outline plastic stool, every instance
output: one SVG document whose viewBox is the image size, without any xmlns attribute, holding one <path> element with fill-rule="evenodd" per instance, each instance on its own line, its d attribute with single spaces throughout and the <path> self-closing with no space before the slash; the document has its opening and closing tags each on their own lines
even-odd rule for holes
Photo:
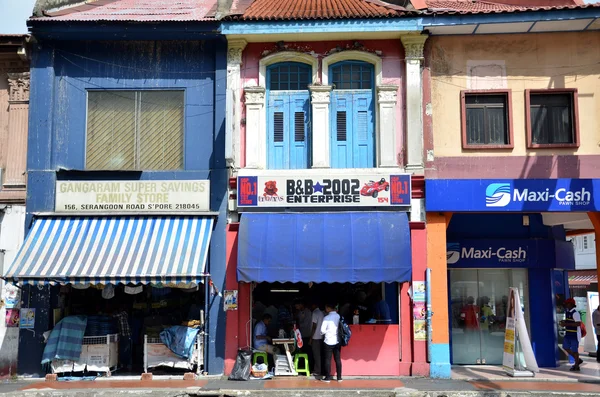
<svg viewBox="0 0 600 397">
<path fill-rule="evenodd" d="M 255 351 L 253 354 L 253 365 L 256 364 L 258 357 L 263 357 L 263 363 L 266 365 L 268 365 L 268 357 L 266 352 L 259 351 Z"/>
<path fill-rule="evenodd" d="M 294 366 L 298 374 L 302 373 L 309 378 L 310 374 L 309 363 L 308 359 L 308 355 L 304 353 L 297 353 L 294 358 Z M 303 359 L 304 364 L 302 369 L 300 369 L 298 365 L 299 363 L 299 359 Z"/>
</svg>

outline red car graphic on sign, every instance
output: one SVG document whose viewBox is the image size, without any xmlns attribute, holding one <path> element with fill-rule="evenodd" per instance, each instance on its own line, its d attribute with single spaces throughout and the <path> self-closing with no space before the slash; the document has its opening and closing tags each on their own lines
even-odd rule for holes
<svg viewBox="0 0 600 397">
<path fill-rule="evenodd" d="M 371 196 L 376 199 L 380 191 L 389 191 L 389 182 L 386 181 L 385 178 L 381 178 L 378 182 L 370 181 L 363 186 L 360 193 L 364 196 Z"/>
</svg>

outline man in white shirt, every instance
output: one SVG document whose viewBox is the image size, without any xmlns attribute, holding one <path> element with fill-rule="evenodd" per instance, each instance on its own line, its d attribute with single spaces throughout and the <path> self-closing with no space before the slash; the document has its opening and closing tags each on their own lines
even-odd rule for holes
<svg viewBox="0 0 600 397">
<path fill-rule="evenodd" d="M 320 376 L 322 375 L 322 355 L 321 353 L 323 348 L 322 344 L 323 336 L 321 333 L 321 328 L 324 317 L 323 313 L 316 302 L 313 302 L 311 306 L 312 310 L 312 329 L 310 343 L 312 349 L 314 361 L 313 375 Z"/>
<path fill-rule="evenodd" d="M 592 315 L 592 319 L 593 325 L 595 329 L 597 341 L 597 350 L 596 361 L 600 363 L 600 305 L 599 307 L 595 309 Z"/>
<path fill-rule="evenodd" d="M 327 314 L 323 320 L 321 328 L 321 333 L 324 337 L 324 378 L 320 379 L 324 382 L 328 383 L 333 379 L 331 375 L 331 360 L 333 355 L 336 365 L 337 381 L 342 382 L 342 365 L 340 356 L 341 348 L 338 338 L 338 330 L 340 318 L 339 314 L 336 311 L 334 304 L 328 303 L 325 307 Z"/>
<path fill-rule="evenodd" d="M 559 324 L 565 328 L 565 335 L 563 339 L 563 349 L 574 358 L 575 364 L 569 369 L 572 371 L 580 371 L 580 366 L 583 362 L 579 356 L 579 346 L 581 338 L 581 318 L 579 312 L 575 309 L 576 303 L 573 297 L 565 300 L 563 304 L 565 308 L 565 320 L 562 320 Z"/>
</svg>

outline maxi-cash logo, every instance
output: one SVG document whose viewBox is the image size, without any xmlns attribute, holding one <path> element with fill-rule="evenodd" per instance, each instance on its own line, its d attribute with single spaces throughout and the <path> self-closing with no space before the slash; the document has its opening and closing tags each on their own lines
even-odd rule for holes
<svg viewBox="0 0 600 397">
<path fill-rule="evenodd" d="M 510 183 L 491 183 L 486 189 L 486 207 L 504 207 L 508 205 L 511 201 L 511 187 Z"/>
</svg>

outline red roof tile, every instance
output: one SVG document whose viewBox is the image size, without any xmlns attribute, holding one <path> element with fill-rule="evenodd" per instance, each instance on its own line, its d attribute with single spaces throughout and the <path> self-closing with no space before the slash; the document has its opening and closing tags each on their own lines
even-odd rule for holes
<svg viewBox="0 0 600 397">
<path fill-rule="evenodd" d="M 428 8 L 425 12 L 429 14 L 467 14 L 490 13 L 555 10 L 572 9 L 600 7 L 600 4 L 583 4 L 578 0 L 479 0 L 425 0 Z"/>
<path fill-rule="evenodd" d="M 160 0 L 98 0 L 79 5 L 71 6 L 55 10 L 44 10 L 44 17 L 32 17 L 31 21 L 115 21 L 148 22 L 171 21 L 201 21 L 214 20 L 214 12 L 216 8 L 217 0 L 172 0 L 168 1 Z"/>
<path fill-rule="evenodd" d="M 243 10 L 246 0 L 235 0 L 234 9 L 241 11 L 238 19 L 249 20 L 291 20 L 314 19 L 340 19 L 396 17 L 408 13 L 404 8 L 377 0 L 255 0 Z"/>
</svg>

